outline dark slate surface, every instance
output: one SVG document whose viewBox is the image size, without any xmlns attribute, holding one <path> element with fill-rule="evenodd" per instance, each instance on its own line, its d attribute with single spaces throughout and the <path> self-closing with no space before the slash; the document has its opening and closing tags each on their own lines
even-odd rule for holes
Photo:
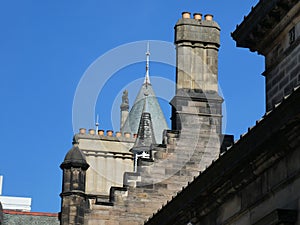
<svg viewBox="0 0 300 225">
<path fill-rule="evenodd" d="M 168 124 L 167 126 L 166 120 L 160 106 L 158 102 L 152 86 L 151 84 L 143 84 L 135 100 L 134 104 L 131 109 L 127 119 L 122 129 L 122 132 L 129 132 L 134 134 L 138 133 L 139 124 L 140 122 L 141 116 L 144 110 L 145 103 L 147 100 L 148 110 L 147 110 L 151 115 L 155 139 L 157 143 L 162 143 L 162 136 L 163 130 L 168 129 Z"/>
<path fill-rule="evenodd" d="M 84 154 L 82 152 L 77 145 L 76 143 L 69 151 L 66 155 L 64 161 L 61 165 L 61 168 L 71 166 L 76 166 L 86 168 L 90 167 L 89 166 L 87 162 L 86 163 L 86 158 Z"/>
<path fill-rule="evenodd" d="M 134 151 L 149 151 L 152 144 L 156 144 L 155 138 L 154 135 L 152 122 L 150 113 L 144 112 L 141 117 L 140 122 L 138 134 L 138 136 L 134 145 L 133 150 Z"/>
<path fill-rule="evenodd" d="M 21 214 L 8 214 L 4 213 L 4 221 L 3 225 L 59 225 L 59 222 L 58 217 L 54 216 L 44 215 L 37 216 L 39 215 Z"/>
</svg>

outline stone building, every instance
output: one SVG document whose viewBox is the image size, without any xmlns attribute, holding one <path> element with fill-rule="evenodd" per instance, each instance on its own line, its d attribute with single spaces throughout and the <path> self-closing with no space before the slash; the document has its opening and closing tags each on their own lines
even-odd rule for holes
<svg viewBox="0 0 300 225">
<path fill-rule="evenodd" d="M 166 205 L 157 212 L 145 224 L 149 225 L 156 224 L 164 225 L 189 224 L 205 224 L 209 225 L 230 224 L 256 225 L 295 224 L 300 224 L 299 210 L 300 202 L 300 137 L 300 53 L 299 49 L 300 35 L 300 2 L 296 0 L 261 0 L 231 35 L 239 47 L 245 47 L 265 56 L 265 70 L 263 74 L 266 79 L 266 114 L 245 134 L 189 185 L 180 192 Z"/>
<path fill-rule="evenodd" d="M 135 104 L 130 112 L 125 91 L 121 108 L 121 132 L 113 136 L 110 130 L 105 137 L 102 131 L 97 132 L 90 130 L 88 135 L 84 129 L 74 136 L 73 147 L 67 154 L 61 166 L 63 174 L 62 202 L 60 224 L 109 225 L 170 224 L 256 224 L 300 224 L 298 217 L 300 169 L 299 163 L 300 91 L 298 87 L 300 80 L 299 66 L 300 4 L 298 0 L 260 0 L 232 35 L 238 47 L 245 47 L 264 55 L 266 59 L 266 113 L 249 132 L 233 145 L 233 136 L 222 134 L 222 99 L 218 93 L 218 53 L 220 28 L 211 15 L 194 14 L 192 19 L 190 13 L 184 12 L 175 25 L 176 65 L 176 94 L 170 103 L 172 107 L 172 129 L 158 128 L 154 125 L 161 122 L 158 106 L 153 107 L 154 95 L 149 95 L 151 86 L 149 75 L 148 53 L 145 81 Z M 129 135 L 126 124 L 130 124 L 137 136 Z M 127 119 L 134 118 L 134 125 Z"/>
<path fill-rule="evenodd" d="M 61 224 L 100 224 L 135 224 L 141 224 L 154 212 L 174 196 L 182 187 L 186 185 L 215 159 L 219 156 L 221 137 L 221 105 L 223 100 L 218 93 L 218 70 L 217 66 L 220 28 L 211 15 L 206 15 L 203 19 L 201 14 L 194 14 L 194 18 L 190 18 L 190 13 L 183 13 L 175 27 L 176 36 L 175 41 L 177 50 L 176 93 L 171 102 L 172 106 L 172 130 L 168 130 L 158 103 L 151 86 L 149 75 L 149 55 L 147 51 L 147 60 L 145 81 L 130 112 L 124 113 L 128 108 L 125 91 L 121 108 L 121 116 L 127 116 L 127 119 L 121 118 L 122 131 L 119 136 L 96 134 L 93 129 L 87 135 L 84 129 L 74 137 L 73 148 L 68 152 L 61 166 L 63 170 L 63 180 Z M 128 131 L 128 123 L 138 134 L 136 138 L 126 138 L 125 135 Z"/>
</svg>

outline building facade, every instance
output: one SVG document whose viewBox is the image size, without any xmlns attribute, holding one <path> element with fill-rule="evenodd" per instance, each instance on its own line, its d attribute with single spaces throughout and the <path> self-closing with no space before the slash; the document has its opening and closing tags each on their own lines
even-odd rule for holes
<svg viewBox="0 0 300 225">
<path fill-rule="evenodd" d="M 164 225 L 185 224 L 205 225 L 233 224 L 253 225 L 300 224 L 299 210 L 300 200 L 299 186 L 300 182 L 300 140 L 299 136 L 300 126 L 300 54 L 299 50 L 300 32 L 300 2 L 296 0 L 261 0 L 231 35 L 239 47 L 245 47 L 264 55 L 266 69 L 263 74 L 266 78 L 266 114 L 244 135 L 206 170 L 152 217 L 145 224 L 149 225 L 156 224 Z"/>
<path fill-rule="evenodd" d="M 61 166 L 63 171 L 62 208 L 60 219 L 60 225 L 92 225 L 101 224 L 105 225 L 174 224 L 182 225 L 201 224 L 211 225 L 232 224 L 254 225 L 271 224 L 300 224 L 298 213 L 299 209 L 300 167 L 299 159 L 300 149 L 300 87 L 300 68 L 299 42 L 300 36 L 300 4 L 298 0 L 260 0 L 250 13 L 231 35 L 239 47 L 245 47 L 264 55 L 266 59 L 266 115 L 238 141 L 233 144 L 233 137 L 222 134 L 222 99 L 218 92 L 218 56 L 220 28 L 211 15 L 191 14 L 185 11 L 175 25 L 176 67 L 176 94 L 170 103 L 172 107 L 172 130 L 163 127 L 158 129 L 155 125 L 162 120 L 159 107 L 155 103 L 155 94 L 149 94 L 152 89 L 149 76 L 149 55 L 147 54 L 146 76 L 136 102 L 130 111 L 125 91 L 121 108 L 121 132 L 113 136 L 110 130 L 105 137 L 102 131 L 96 132 L 91 129 L 87 135 L 85 128 L 75 135 L 72 148 L 67 154 Z M 136 130 L 137 136 L 131 136 Z"/>
</svg>

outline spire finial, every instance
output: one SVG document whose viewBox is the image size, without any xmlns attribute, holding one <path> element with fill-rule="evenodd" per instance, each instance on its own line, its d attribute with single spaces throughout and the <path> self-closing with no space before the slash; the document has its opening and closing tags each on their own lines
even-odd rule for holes
<svg viewBox="0 0 300 225">
<path fill-rule="evenodd" d="M 149 63 L 150 53 L 149 40 L 147 43 L 146 61 L 146 73 L 144 83 L 144 84 L 148 85 L 146 84 L 150 84 L 149 71 Z"/>
<path fill-rule="evenodd" d="M 98 134 L 99 126 L 99 115 L 97 114 L 95 123 L 96 129 L 96 134 Z"/>
</svg>

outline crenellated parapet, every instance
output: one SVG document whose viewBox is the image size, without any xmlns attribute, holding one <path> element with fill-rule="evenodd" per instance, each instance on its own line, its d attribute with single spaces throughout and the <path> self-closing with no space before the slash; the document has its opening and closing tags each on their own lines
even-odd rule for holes
<svg viewBox="0 0 300 225">
<path fill-rule="evenodd" d="M 129 132 L 125 132 L 123 133 L 119 131 L 114 132 L 113 130 L 107 130 L 105 133 L 105 131 L 101 129 L 100 128 L 96 134 L 96 129 L 92 129 L 80 128 L 78 134 L 75 134 L 74 138 L 89 139 L 96 139 L 105 140 L 130 142 L 134 142 L 137 136 L 137 134 L 133 134 Z"/>
<path fill-rule="evenodd" d="M 84 214 L 86 203 L 86 190 L 85 186 L 86 182 L 86 170 L 90 167 L 86 160 L 86 158 L 82 151 L 79 148 L 77 143 L 74 143 L 74 145 L 69 151 L 66 155 L 64 160 L 60 167 L 63 171 L 63 178 L 61 198 L 62 198 L 61 210 L 60 223 L 62 225 L 75 225 L 84 223 Z"/>
</svg>

